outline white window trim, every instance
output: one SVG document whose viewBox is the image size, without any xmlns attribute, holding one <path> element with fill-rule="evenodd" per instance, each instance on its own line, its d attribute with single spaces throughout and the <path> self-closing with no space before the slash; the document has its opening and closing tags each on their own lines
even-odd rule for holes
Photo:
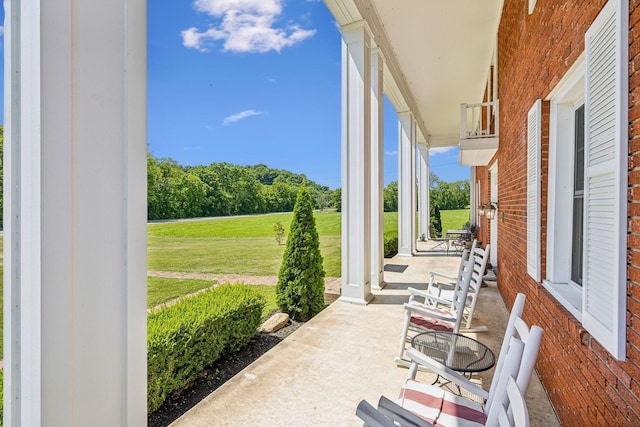
<svg viewBox="0 0 640 427">
<path fill-rule="evenodd" d="M 547 227 L 547 256 L 546 279 L 541 283 L 573 316 L 582 322 L 582 288 L 570 282 L 571 218 L 566 213 L 572 210 L 573 166 L 574 157 L 572 144 L 559 143 L 559 141 L 572 141 L 574 136 L 573 117 L 575 106 L 581 104 L 584 99 L 585 57 L 583 53 L 564 76 L 549 95 L 550 107 L 548 192 Z M 560 167 L 559 162 L 566 164 L 567 159 L 570 163 L 568 167 Z"/>
</svg>

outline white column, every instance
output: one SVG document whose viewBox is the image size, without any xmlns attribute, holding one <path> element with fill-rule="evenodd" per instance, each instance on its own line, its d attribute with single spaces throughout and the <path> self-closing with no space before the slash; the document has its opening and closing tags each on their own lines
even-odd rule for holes
<svg viewBox="0 0 640 427">
<path fill-rule="evenodd" d="M 429 147 L 425 144 L 418 144 L 419 158 L 419 187 L 418 220 L 418 236 L 420 237 L 424 235 L 425 239 L 430 239 L 430 234 L 429 224 L 430 222 L 430 207 L 429 192 L 430 188 L 429 173 Z"/>
<path fill-rule="evenodd" d="M 371 289 L 371 147 L 371 36 L 364 20 L 341 28 L 343 41 L 342 46 L 342 286 L 341 301 L 365 304 L 372 298 Z"/>
<path fill-rule="evenodd" d="M 398 174 L 399 172 L 398 185 L 398 255 L 403 256 L 413 256 L 415 251 L 416 241 L 415 225 L 416 209 L 415 155 L 416 149 L 416 138 L 415 121 L 411 112 L 398 113 L 399 125 Z"/>
<path fill-rule="evenodd" d="M 479 226 L 478 215 L 478 199 L 477 192 L 476 171 L 476 167 L 471 167 L 470 176 L 470 223 L 473 225 Z"/>
<path fill-rule="evenodd" d="M 384 188 L 383 163 L 384 155 L 383 132 L 383 77 L 384 60 L 379 49 L 375 48 L 371 54 L 371 281 L 373 289 L 381 289 L 385 286 L 383 268 L 384 270 L 384 201 L 383 194 Z"/>
<path fill-rule="evenodd" d="M 5 95 L 4 312 L 4 425 L 146 425 L 146 10 L 145 0 L 97 1 L 23 0 L 5 2 L 7 20 L 5 31 Z"/>
</svg>

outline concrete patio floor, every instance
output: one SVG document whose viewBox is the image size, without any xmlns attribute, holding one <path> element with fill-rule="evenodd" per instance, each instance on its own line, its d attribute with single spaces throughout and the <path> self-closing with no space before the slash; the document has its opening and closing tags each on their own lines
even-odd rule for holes
<svg viewBox="0 0 640 427">
<path fill-rule="evenodd" d="M 403 273 L 385 272 L 386 287 L 380 291 L 374 291 L 375 297 L 371 304 L 366 306 L 335 302 L 221 387 L 171 425 L 178 426 L 361 426 L 362 422 L 355 416 L 356 406 L 363 398 L 375 405 L 382 394 L 394 400 L 398 395 L 401 385 L 407 376 L 408 370 L 395 364 L 394 359 L 398 349 L 403 316 L 402 304 L 408 300 L 407 287 L 425 287 L 428 271 L 432 270 L 452 274 L 456 273 L 459 262 L 458 256 L 420 252 L 417 257 L 397 257 L 385 260 L 386 264 L 407 265 Z M 488 332 L 464 333 L 488 345 L 497 356 L 508 317 L 508 313 L 495 284 L 491 282 L 487 288 L 482 288 L 472 326 L 487 325 Z M 538 377 L 534 374 L 527 393 L 527 402 L 532 426 L 556 426 L 560 425 Z M 488 388 L 494 369 L 478 375 L 477 381 Z M 419 372 L 418 379 L 431 382 L 436 378 L 428 372 Z M 426 249 L 425 244 L 420 244 L 418 249 Z"/>
</svg>

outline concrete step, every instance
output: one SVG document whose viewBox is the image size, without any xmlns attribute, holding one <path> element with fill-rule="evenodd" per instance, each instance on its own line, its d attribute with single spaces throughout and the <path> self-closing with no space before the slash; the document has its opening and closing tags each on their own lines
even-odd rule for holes
<svg viewBox="0 0 640 427">
<path fill-rule="evenodd" d="M 325 287 L 324 298 L 326 304 L 330 304 L 335 301 L 340 297 L 341 293 L 341 282 L 342 284 L 341 278 L 335 278 L 330 280 L 325 283 Z"/>
</svg>

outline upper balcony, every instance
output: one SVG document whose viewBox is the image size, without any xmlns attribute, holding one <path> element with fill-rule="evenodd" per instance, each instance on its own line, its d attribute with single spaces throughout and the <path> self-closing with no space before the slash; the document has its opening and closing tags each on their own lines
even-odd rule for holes
<svg viewBox="0 0 640 427">
<path fill-rule="evenodd" d="M 499 145 L 499 106 L 498 99 L 494 101 L 475 104 L 461 104 L 461 115 L 459 157 L 460 164 L 467 166 L 486 166 L 496 153 Z"/>
</svg>

